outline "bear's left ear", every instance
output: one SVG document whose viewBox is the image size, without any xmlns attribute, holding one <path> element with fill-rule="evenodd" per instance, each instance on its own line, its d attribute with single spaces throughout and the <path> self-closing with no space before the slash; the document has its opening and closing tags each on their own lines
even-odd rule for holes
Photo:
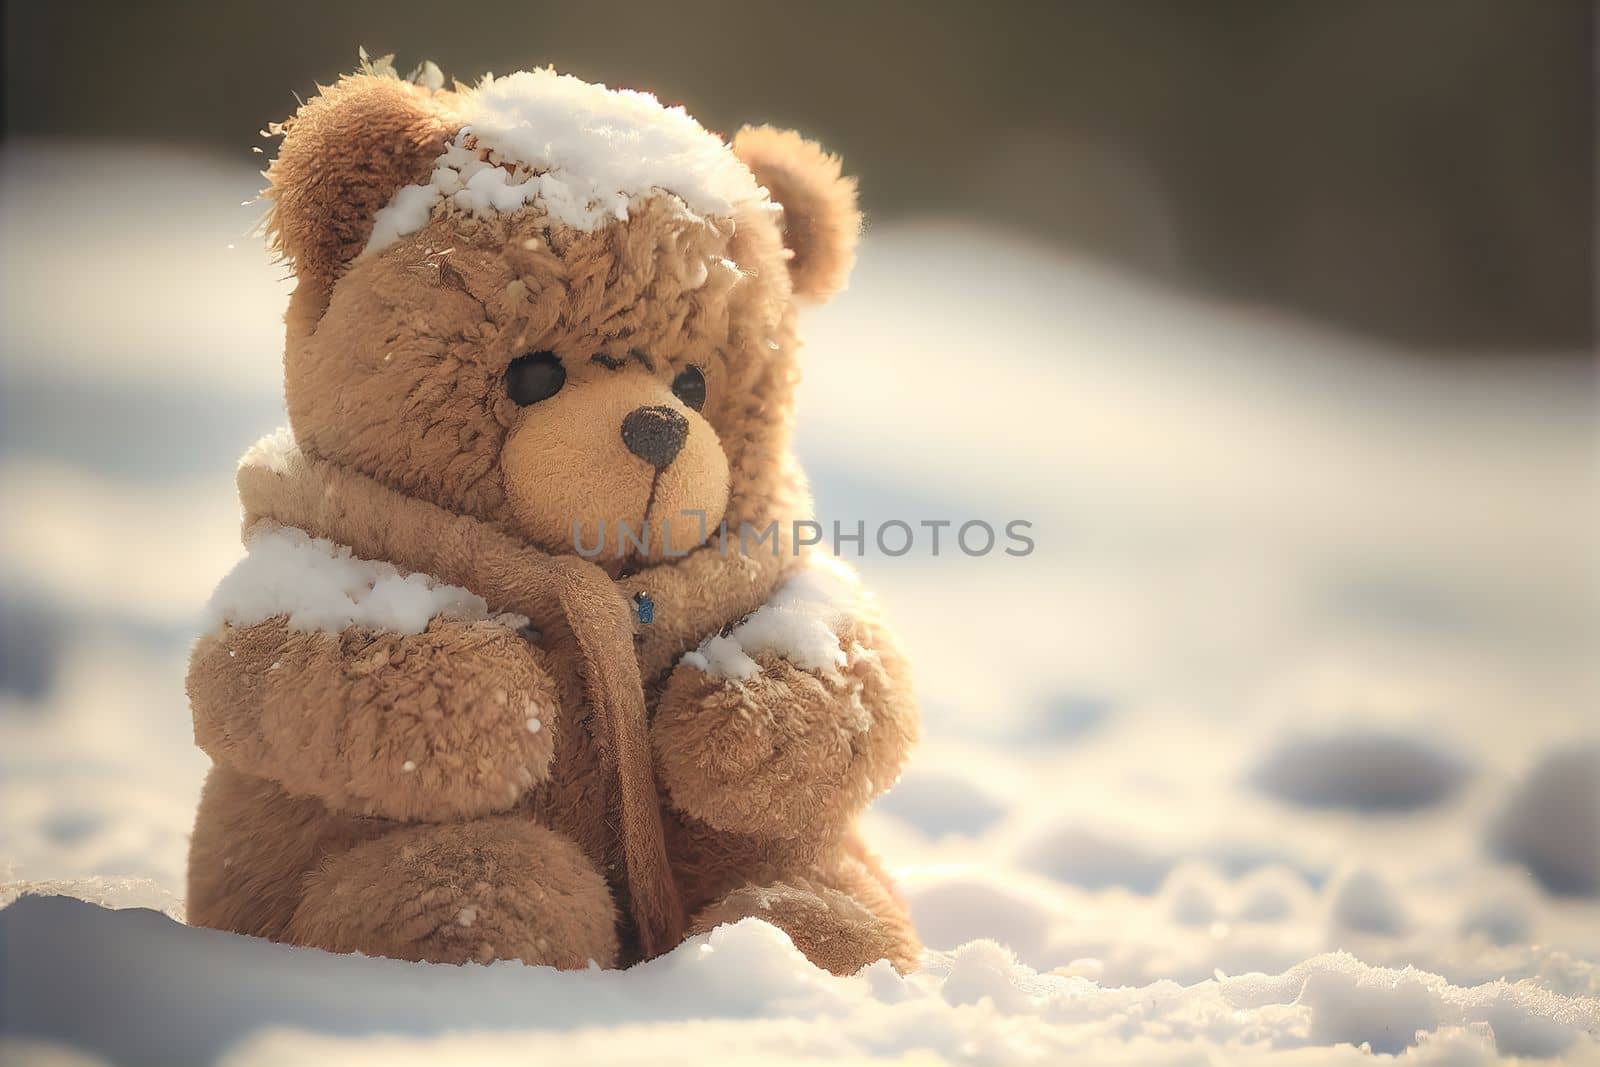
<svg viewBox="0 0 1600 1067">
<path fill-rule="evenodd" d="M 782 209 L 784 221 L 783 241 L 791 256 L 789 266 L 794 294 L 820 303 L 844 288 L 855 259 L 855 250 L 863 219 L 857 205 L 857 179 L 841 176 L 841 160 L 793 130 L 747 126 L 740 130 L 731 144 L 734 152 Z"/>
</svg>

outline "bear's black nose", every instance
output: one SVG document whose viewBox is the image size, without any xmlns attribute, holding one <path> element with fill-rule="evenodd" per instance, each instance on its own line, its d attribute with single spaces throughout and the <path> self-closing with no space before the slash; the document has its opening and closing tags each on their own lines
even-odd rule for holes
<svg viewBox="0 0 1600 1067">
<path fill-rule="evenodd" d="M 679 452 L 689 429 L 688 421 L 677 411 L 663 406 L 650 406 L 634 410 L 625 417 L 621 426 L 621 436 L 628 450 L 659 470 L 668 467 Z"/>
</svg>

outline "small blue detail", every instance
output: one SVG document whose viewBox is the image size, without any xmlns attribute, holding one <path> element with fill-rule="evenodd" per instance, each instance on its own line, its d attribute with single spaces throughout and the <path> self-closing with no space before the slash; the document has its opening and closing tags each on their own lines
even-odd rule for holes
<svg viewBox="0 0 1600 1067">
<path fill-rule="evenodd" d="M 642 624 L 649 624 L 653 622 L 655 607 L 653 600 L 647 593 L 641 592 L 635 594 L 634 599 L 635 610 L 638 620 Z"/>
</svg>

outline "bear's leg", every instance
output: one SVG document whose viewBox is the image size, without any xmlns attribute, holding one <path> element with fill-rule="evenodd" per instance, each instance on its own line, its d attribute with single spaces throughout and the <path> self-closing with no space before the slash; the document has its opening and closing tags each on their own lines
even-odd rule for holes
<svg viewBox="0 0 1600 1067">
<path fill-rule="evenodd" d="M 338 952 L 358 952 L 401 959 L 456 963 L 516 959 L 532 964 L 579 970 L 591 961 L 613 967 L 619 951 L 616 907 L 603 876 L 571 840 L 522 816 L 497 816 L 459 823 L 410 825 L 330 858 L 308 877 L 303 899 L 288 927 L 286 940 Z"/>
<path fill-rule="evenodd" d="M 748 917 L 759 918 L 781 928 L 812 963 L 836 974 L 849 975 L 880 959 L 888 959 L 902 974 L 915 968 L 922 949 L 905 911 L 880 878 L 854 857 L 844 857 L 823 878 L 793 878 L 760 886 L 746 884 L 695 915 L 692 932 L 698 933 Z"/>
<path fill-rule="evenodd" d="M 877 856 L 852 834 L 846 844 L 847 854 L 840 858 L 830 874 L 831 881 L 848 893 L 875 915 L 882 924 L 894 947 L 886 956 L 898 971 L 908 974 L 920 964 L 923 947 L 904 901 L 894 887 L 893 882 Z"/>
<path fill-rule="evenodd" d="M 329 855 L 343 852 L 397 824 L 334 814 L 316 800 L 291 797 L 275 784 L 216 764 L 210 772 L 202 793 L 190 846 L 187 894 L 188 923 L 281 941 L 300 900 L 305 877 Z"/>
</svg>

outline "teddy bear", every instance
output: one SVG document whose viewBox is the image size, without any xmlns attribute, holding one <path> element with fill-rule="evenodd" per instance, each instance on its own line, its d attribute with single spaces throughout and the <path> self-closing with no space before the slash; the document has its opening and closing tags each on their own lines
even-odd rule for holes
<svg viewBox="0 0 1600 1067">
<path fill-rule="evenodd" d="M 327 950 L 447 963 L 508 959 L 563 968 L 631 966 L 719 924 L 754 916 L 778 926 L 816 965 L 844 974 L 883 958 L 906 971 L 921 951 L 904 903 L 856 828 L 857 815 L 897 778 L 918 732 L 908 667 L 872 600 L 848 569 L 802 536 L 812 503 L 790 445 L 798 367 L 797 309 L 844 287 L 861 223 L 854 184 L 835 157 L 790 130 L 747 126 L 729 142 L 652 97 L 538 69 L 446 88 L 431 66 L 415 80 L 372 69 L 338 79 L 273 130 L 283 139 L 268 172 L 266 232 L 296 278 L 286 317 L 284 384 L 289 426 L 254 445 L 238 466 L 245 555 L 217 586 L 186 677 L 197 743 L 212 759 L 191 838 L 187 906 L 191 923 Z"/>
</svg>

